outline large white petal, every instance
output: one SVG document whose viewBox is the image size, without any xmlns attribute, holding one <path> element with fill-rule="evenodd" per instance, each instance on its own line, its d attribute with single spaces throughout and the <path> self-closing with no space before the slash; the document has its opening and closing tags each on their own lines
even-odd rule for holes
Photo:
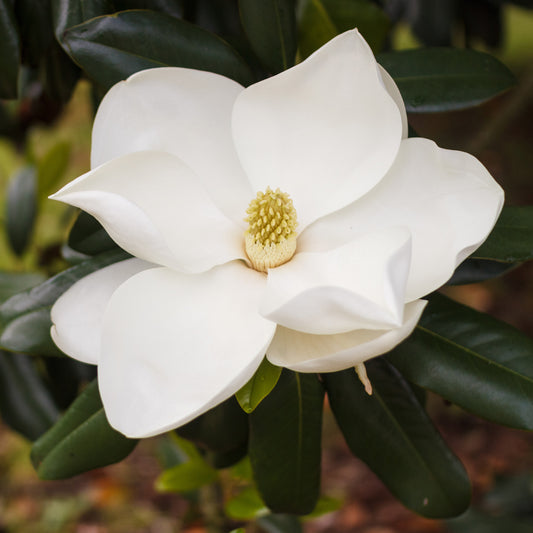
<svg viewBox="0 0 533 533">
<path fill-rule="evenodd" d="M 356 202 L 342 210 L 318 221 L 306 230 L 299 238 L 299 248 L 303 251 L 318 251 L 330 249 L 352 239 L 354 234 L 392 226 L 403 225 L 410 229 L 412 236 L 412 258 L 406 293 L 407 301 L 414 300 L 431 292 L 442 285 L 449 279 L 456 267 L 484 241 L 495 224 L 503 204 L 504 194 L 500 187 L 476 158 L 464 152 L 440 149 L 434 142 L 421 138 L 403 140 L 397 159 L 388 174 L 372 191 Z"/>
<path fill-rule="evenodd" d="M 176 156 L 163 152 L 148 151 L 129 154 L 110 161 L 69 183 L 51 198 L 76 206 L 88 212 L 100 221 L 110 235 L 121 247 L 137 257 L 186 272 L 200 272 L 234 259 L 244 257 L 242 229 L 223 214 L 209 198 L 193 172 Z"/>
<path fill-rule="evenodd" d="M 259 365 L 273 336 L 276 325 L 257 314 L 258 301 L 265 284 L 265 276 L 236 261 L 197 275 L 186 275 L 164 268 L 148 270 L 131 278 L 114 293 L 105 313 L 98 380 L 104 406 L 111 425 L 129 437 L 147 437 L 167 431 L 189 421 L 231 396 L 248 381 Z"/>
<path fill-rule="evenodd" d="M 233 116 L 233 134 L 238 154 L 255 190 L 265 190 L 267 186 L 280 189 L 290 194 L 294 202 L 301 228 L 320 217 L 346 206 L 371 189 L 384 175 L 394 160 L 401 139 L 402 125 L 401 117 L 397 106 L 385 88 L 370 48 L 355 29 L 336 37 L 300 64 L 278 75 L 251 86 L 241 92 L 236 101 Z"/>
<path fill-rule="evenodd" d="M 396 104 L 400 113 L 402 121 L 402 139 L 403 139 L 408 137 L 408 123 L 407 114 L 404 102 L 400 92 L 394 80 L 386 70 L 382 66 L 378 64 L 378 71 L 385 88 Z"/>
<path fill-rule="evenodd" d="M 287 328 L 313 334 L 336 334 L 362 328 L 369 329 L 383 329 L 401 325 L 404 306 L 404 294 L 410 259 L 410 233 L 404 228 L 388 228 L 383 231 L 362 234 L 344 246 L 324 253 L 298 253 L 287 263 L 277 268 L 269 270 L 266 290 L 260 309 L 262 315 Z"/>
<path fill-rule="evenodd" d="M 92 273 L 78 281 L 63 294 L 59 298 L 52 308 L 51 313 L 52 324 L 51 335 L 55 343 L 63 352 L 80 361 L 91 364 L 97 364 L 99 360 L 102 324 L 102 319 L 106 306 L 115 290 L 124 282 L 132 276 L 144 270 L 155 267 L 151 264 L 135 258 L 119 262 Z"/>
<path fill-rule="evenodd" d="M 311 335 L 279 327 L 273 340 L 267 351 L 267 357 L 271 363 L 300 372 L 333 372 L 342 370 L 388 352 L 410 335 L 417 323 L 427 302 L 418 300 L 405 305 L 404 320 L 400 327 L 387 330 L 358 330 L 342 334 L 332 335 Z"/>
<path fill-rule="evenodd" d="M 231 115 L 235 98 L 244 88 L 232 80 L 213 73 L 181 68 L 159 68 L 141 71 L 114 86 L 107 94 L 100 105 L 93 126 L 91 159 L 93 168 L 122 155 L 138 151 L 151 150 L 165 151 L 177 155 L 196 173 L 216 203 L 226 215 L 240 222 L 244 216 L 243 211 L 252 196 L 252 192 L 236 155 L 231 136 Z"/>
</svg>

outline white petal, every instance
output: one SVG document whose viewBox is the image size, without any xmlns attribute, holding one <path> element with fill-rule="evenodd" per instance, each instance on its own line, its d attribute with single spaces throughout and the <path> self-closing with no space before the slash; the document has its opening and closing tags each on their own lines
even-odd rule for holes
<svg viewBox="0 0 533 533">
<path fill-rule="evenodd" d="M 384 231 L 363 234 L 342 247 L 323 253 L 298 253 L 292 260 L 277 268 L 269 270 L 267 287 L 260 309 L 262 315 L 287 328 L 313 334 L 336 334 L 362 328 L 369 329 L 380 329 L 399 326 L 402 322 L 405 285 L 409 269 L 410 251 L 410 234 L 403 228 L 388 228 Z"/>
<path fill-rule="evenodd" d="M 242 228 L 226 217 L 215 205 L 207 195 L 191 170 L 176 156 L 163 152 L 136 152 L 110 161 L 71 182 L 51 198 L 79 207 L 97 218 L 117 244 L 136 257 L 185 272 L 200 272 L 234 259 L 244 257 Z"/>
<path fill-rule="evenodd" d="M 224 213 L 240 223 L 243 216 L 242 210 L 252 197 L 252 192 L 238 160 L 231 138 L 231 115 L 235 98 L 244 88 L 232 80 L 213 73 L 181 68 L 158 68 L 141 71 L 114 86 L 107 94 L 100 105 L 94 122 L 92 140 L 92 168 L 125 154 L 138 151 L 151 150 L 163 151 L 177 155 L 196 173 L 215 202 Z"/>
<path fill-rule="evenodd" d="M 503 204 L 503 191 L 477 159 L 467 153 L 441 149 L 431 141 L 419 137 L 403 141 L 396 161 L 386 177 L 364 197 L 341 211 L 318 221 L 306 230 L 299 238 L 299 248 L 303 251 L 318 251 L 330 249 L 350 240 L 354 234 L 386 227 L 400 225 L 408 227 L 412 235 L 412 253 L 411 266 L 406 292 L 407 301 L 414 300 L 431 292 L 442 285 L 449 279 L 456 267 L 484 241 L 495 224 Z"/>
<path fill-rule="evenodd" d="M 144 270 L 155 267 L 151 264 L 135 258 L 113 264 L 86 276 L 69 288 L 56 302 L 52 308 L 51 313 L 52 322 L 51 335 L 55 343 L 63 352 L 80 361 L 91 364 L 97 364 L 100 356 L 100 350 L 102 323 L 102 318 L 108 302 L 115 290 L 124 282 L 132 276 Z"/>
<path fill-rule="evenodd" d="M 420 300 L 405 305 L 404 321 L 400 328 L 385 330 L 359 330 L 337 335 L 311 335 L 279 327 L 273 340 L 267 351 L 267 357 L 271 363 L 300 372 L 331 372 L 343 370 L 388 352 L 410 335 L 417 323 L 427 302 Z"/>
<path fill-rule="evenodd" d="M 402 123 L 398 108 L 383 85 L 371 49 L 355 29 L 336 37 L 300 64 L 278 75 L 251 86 L 240 93 L 235 104 L 233 116 L 233 131 L 238 154 L 255 190 L 265 190 L 267 186 L 280 189 L 290 194 L 296 209 L 301 230 L 311 222 L 352 202 L 372 188 L 384 175 L 394 160 L 401 138 Z"/>
<path fill-rule="evenodd" d="M 158 434 L 182 425 L 231 396 L 249 380 L 259 365 L 274 334 L 276 325 L 257 314 L 258 299 L 265 285 L 265 276 L 244 266 L 242 262 L 233 262 L 197 275 L 185 275 L 163 268 L 143 272 L 127 281 L 114 293 L 105 313 L 101 357 L 99 365 L 99 385 L 105 410 L 111 425 L 129 437 L 146 437 Z"/>
<path fill-rule="evenodd" d="M 385 88 L 396 104 L 399 110 L 401 116 L 402 122 L 402 139 L 407 138 L 408 136 L 408 125 L 407 114 L 404 102 L 400 92 L 394 80 L 386 70 L 382 66 L 378 64 L 379 70 L 379 74 Z"/>
</svg>

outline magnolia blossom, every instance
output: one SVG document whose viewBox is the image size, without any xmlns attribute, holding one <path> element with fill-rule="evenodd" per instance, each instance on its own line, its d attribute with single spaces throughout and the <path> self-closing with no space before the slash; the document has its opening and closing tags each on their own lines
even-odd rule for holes
<svg viewBox="0 0 533 533">
<path fill-rule="evenodd" d="M 92 143 L 92 170 L 65 186 L 53 198 L 81 208 L 97 218 L 117 244 L 134 256 L 85 277 L 64 294 L 52 308 L 52 338 L 64 352 L 81 361 L 98 365 L 98 382 L 110 425 L 130 437 L 148 437 L 180 426 L 231 396 L 251 378 L 265 355 L 274 364 L 301 372 L 329 372 L 349 368 L 390 350 L 410 334 L 424 309 L 423 297 L 447 281 L 458 264 L 485 240 L 500 212 L 504 194 L 481 163 L 466 153 L 441 149 L 422 137 L 407 139 L 406 113 L 400 94 L 391 77 L 376 62 L 369 47 L 356 30 L 339 35 L 299 65 L 247 88 L 225 77 L 208 72 L 179 68 L 161 68 L 142 71 L 115 85 L 102 101 L 95 119 Z"/>
</svg>

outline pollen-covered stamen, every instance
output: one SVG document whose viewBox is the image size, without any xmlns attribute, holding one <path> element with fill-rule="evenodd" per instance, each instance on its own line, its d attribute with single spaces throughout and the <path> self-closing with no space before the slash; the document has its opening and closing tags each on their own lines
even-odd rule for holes
<svg viewBox="0 0 533 533">
<path fill-rule="evenodd" d="M 265 272 L 270 268 L 277 267 L 291 259 L 296 249 L 296 237 L 297 217 L 292 201 L 288 194 L 277 189 L 273 191 L 268 187 L 265 192 L 258 192 L 256 198 L 252 200 L 247 210 L 248 215 L 244 220 L 249 223 L 249 227 L 245 234 L 245 249 L 254 269 Z"/>
</svg>

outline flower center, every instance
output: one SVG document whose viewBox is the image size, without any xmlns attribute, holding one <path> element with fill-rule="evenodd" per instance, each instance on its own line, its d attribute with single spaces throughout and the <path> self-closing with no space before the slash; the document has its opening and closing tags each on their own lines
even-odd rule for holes
<svg viewBox="0 0 533 533">
<path fill-rule="evenodd" d="M 295 209 L 289 195 L 277 189 L 273 191 L 268 187 L 265 192 L 258 192 L 256 197 L 250 203 L 245 221 L 249 223 L 249 227 L 245 232 L 245 249 L 254 269 L 263 272 L 283 264 L 290 260 L 296 251 L 296 236 L 297 218 Z"/>
</svg>

